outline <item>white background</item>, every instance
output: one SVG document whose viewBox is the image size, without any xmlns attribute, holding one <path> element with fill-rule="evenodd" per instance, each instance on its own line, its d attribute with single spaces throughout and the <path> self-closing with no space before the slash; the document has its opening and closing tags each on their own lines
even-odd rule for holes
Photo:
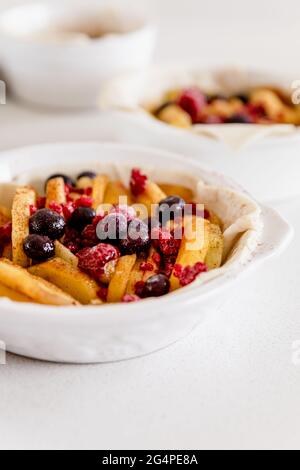
<svg viewBox="0 0 300 470">
<path fill-rule="evenodd" d="M 296 227 L 296 237 L 290 249 L 280 259 L 272 261 L 243 282 L 229 297 L 221 312 L 213 313 L 191 336 L 166 350 L 141 359 L 112 365 L 72 366 L 46 364 L 8 355 L 6 366 L 0 366 L 0 448 L 7 448 L 223 448 L 300 448 L 300 364 L 293 363 L 293 343 L 300 340 L 300 252 L 298 231 L 300 227 L 300 200 L 277 207 Z M 288 70 L 300 79 L 299 55 L 300 47 L 299 23 L 300 2 L 295 0 L 253 0 L 249 2 L 234 0 L 150 0 L 150 10 L 155 13 L 160 30 L 160 41 L 155 61 L 195 60 L 204 64 L 227 63 L 242 63 L 280 70 Z M 18 110 L 14 106 L 1 107 L 0 127 L 11 145 L 14 139 L 13 123 L 45 119 L 45 116 Z"/>
</svg>

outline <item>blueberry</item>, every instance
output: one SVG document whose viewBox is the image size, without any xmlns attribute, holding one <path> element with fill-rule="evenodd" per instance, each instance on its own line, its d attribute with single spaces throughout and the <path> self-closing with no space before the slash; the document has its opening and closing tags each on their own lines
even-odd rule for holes
<svg viewBox="0 0 300 470">
<path fill-rule="evenodd" d="M 159 297 L 165 295 L 169 292 L 170 288 L 170 282 L 167 276 L 163 274 L 158 274 L 149 278 L 146 282 L 143 288 L 141 295 L 143 298 L 154 297 Z"/>
<path fill-rule="evenodd" d="M 226 123 L 246 124 L 251 124 L 252 122 L 251 118 L 248 115 L 244 114 L 240 113 L 242 114 L 235 114 L 226 120 Z"/>
<path fill-rule="evenodd" d="M 135 218 L 134 220 L 128 223 L 127 235 L 124 239 L 120 240 L 120 246 L 122 254 L 129 255 L 136 253 L 140 254 L 145 253 L 148 249 L 150 245 L 150 239 L 148 225 L 144 222 Z"/>
<path fill-rule="evenodd" d="M 95 172 L 89 171 L 85 171 L 81 173 L 77 176 L 77 181 L 82 178 L 86 178 L 95 179 L 97 175 Z"/>
<path fill-rule="evenodd" d="M 73 179 L 66 175 L 62 174 L 53 174 L 47 179 L 46 184 L 52 179 L 59 178 L 63 178 L 64 181 L 66 185 L 71 186 L 69 187 L 74 187 L 75 185 L 75 183 Z"/>
<path fill-rule="evenodd" d="M 186 203 L 181 197 L 177 196 L 170 196 L 162 200 L 159 204 L 158 215 L 160 223 L 164 226 L 169 220 L 173 220 L 181 216 L 182 218 L 184 209 Z"/>
<path fill-rule="evenodd" d="M 106 241 L 112 244 L 118 244 L 122 238 L 126 238 L 127 234 L 127 228 L 128 224 L 126 216 L 120 213 L 113 213 L 106 216 L 103 220 L 98 223 L 96 231 L 97 236 L 100 241 L 104 242 Z"/>
<path fill-rule="evenodd" d="M 23 247 L 24 251 L 27 256 L 33 260 L 38 262 L 45 261 L 55 256 L 55 247 L 54 243 L 50 238 L 46 236 L 36 235 L 30 235 L 24 240 Z"/>
<path fill-rule="evenodd" d="M 34 234 L 48 236 L 50 239 L 55 240 L 61 239 L 65 232 L 66 223 L 63 217 L 57 213 L 51 210 L 47 209 L 42 209 L 38 211 L 30 218 L 29 223 L 30 234 Z"/>
<path fill-rule="evenodd" d="M 96 213 L 94 209 L 87 207 L 78 207 L 73 213 L 69 220 L 69 226 L 78 230 L 78 231 L 82 231 L 86 226 L 92 224 L 93 220 L 96 216 Z"/>
</svg>

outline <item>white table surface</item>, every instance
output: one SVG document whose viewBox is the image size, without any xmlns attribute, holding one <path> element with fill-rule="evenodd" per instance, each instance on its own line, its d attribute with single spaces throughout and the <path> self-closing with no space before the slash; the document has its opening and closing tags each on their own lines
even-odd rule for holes
<svg viewBox="0 0 300 470">
<path fill-rule="evenodd" d="M 113 449 L 206 448 L 300 448 L 300 366 L 294 360 L 293 343 L 300 340 L 300 245 L 299 241 L 300 219 L 300 199 L 277 206 L 281 213 L 296 227 L 295 241 L 281 258 L 270 261 L 256 273 L 243 280 L 231 294 L 220 312 L 214 313 L 187 338 L 167 349 L 144 358 L 110 365 L 74 366 L 47 364 L 18 357 L 8 354 L 6 366 L 0 366 L 0 448 L 85 448 Z M 162 45 L 156 57 L 158 61 L 175 57 L 175 49 L 182 58 L 187 49 L 189 58 L 199 58 L 197 46 L 202 38 L 204 28 L 208 36 L 207 48 L 211 53 L 218 52 L 218 40 L 213 35 L 217 28 L 208 29 L 213 23 L 213 10 L 204 12 L 205 24 L 201 30 L 192 12 L 202 2 L 186 0 L 186 34 L 179 41 L 175 30 L 181 22 L 182 2 L 166 0 L 161 7 L 160 21 Z M 273 1 L 274 22 L 270 24 L 269 35 L 260 51 L 256 47 L 268 21 L 267 1 L 260 1 L 262 18 L 260 22 L 253 10 L 244 26 L 250 32 L 250 25 L 256 22 L 258 32 L 253 39 L 253 46 L 245 37 L 245 50 L 235 40 L 228 24 L 224 36 L 227 46 L 232 45 L 231 54 L 224 52 L 223 57 L 230 59 L 234 56 L 242 63 L 244 50 L 254 60 L 256 54 L 259 65 L 264 62 L 273 37 L 278 41 L 276 26 L 280 24 L 280 13 Z M 10 148 L 21 142 L 14 126 L 25 125 L 21 143 L 34 143 L 41 138 L 27 135 L 26 126 L 49 121 L 47 114 L 9 104 L 0 108 L 0 148 Z M 294 27 L 294 21 L 300 8 L 299 3 L 289 0 L 289 7 L 296 9 L 296 14 L 288 17 L 289 26 L 285 29 L 287 43 L 294 38 L 293 44 L 297 50 L 298 33 Z M 230 22 L 242 29 L 241 1 L 228 0 L 227 5 L 238 8 Z M 292 68 L 292 57 L 280 59 Z M 275 63 L 276 48 L 274 46 L 270 60 Z M 226 14 L 225 9 L 219 13 L 219 23 Z M 86 115 L 87 120 L 93 121 L 93 115 Z M 203 12 L 198 8 L 199 22 Z M 51 115 L 52 127 L 56 115 Z M 167 18 L 168 10 L 172 18 Z"/>
</svg>

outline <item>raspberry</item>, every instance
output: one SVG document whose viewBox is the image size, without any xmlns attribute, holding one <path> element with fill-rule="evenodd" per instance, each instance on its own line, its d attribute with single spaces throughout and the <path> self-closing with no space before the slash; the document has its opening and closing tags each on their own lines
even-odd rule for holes
<svg viewBox="0 0 300 470">
<path fill-rule="evenodd" d="M 96 227 L 108 214 L 107 212 L 103 212 L 102 214 L 96 216 L 93 221 L 93 225 Z"/>
<path fill-rule="evenodd" d="M 80 235 L 76 230 L 69 227 L 67 227 L 66 230 L 64 240 L 64 246 L 66 246 L 72 253 L 76 254 L 81 248 L 81 240 Z"/>
<path fill-rule="evenodd" d="M 197 122 L 204 107 L 206 106 L 207 102 L 205 95 L 197 88 L 190 88 L 185 90 L 179 98 L 178 105 L 191 116 L 193 123 Z"/>
<path fill-rule="evenodd" d="M 63 207 L 62 205 L 55 202 L 56 201 L 51 201 L 49 204 L 49 209 L 59 214 L 59 215 L 63 215 Z"/>
<path fill-rule="evenodd" d="M 83 196 L 81 197 L 75 201 L 75 205 L 77 208 L 82 207 L 91 207 L 93 204 L 93 199 L 89 197 L 85 196 Z"/>
<path fill-rule="evenodd" d="M 123 303 L 129 303 L 136 302 L 141 300 L 137 295 L 133 295 L 125 294 L 122 300 Z"/>
<path fill-rule="evenodd" d="M 82 245 L 85 247 L 92 247 L 98 244 L 99 242 L 99 240 L 96 234 L 96 227 L 93 225 L 87 225 L 83 231 L 82 234 Z"/>
<path fill-rule="evenodd" d="M 184 268 L 181 265 L 177 264 L 174 266 L 174 270 L 173 272 L 175 277 L 179 279 L 180 283 L 181 286 L 184 287 L 194 282 L 197 277 L 208 270 L 206 265 L 204 263 L 198 262 L 200 263 L 197 263 L 193 266 L 188 266 Z"/>
<path fill-rule="evenodd" d="M 29 208 L 30 212 L 30 216 L 34 215 L 37 211 L 38 210 L 36 206 L 32 205 L 30 205 Z"/>
<path fill-rule="evenodd" d="M 170 277 L 173 271 L 176 261 L 176 256 L 171 256 L 169 257 L 165 257 L 163 261 L 163 270 L 167 277 Z"/>
<path fill-rule="evenodd" d="M 160 250 L 161 253 L 166 256 L 177 255 L 181 244 L 181 239 L 175 239 L 173 232 L 166 228 L 156 228 L 152 230 L 151 235 L 154 247 Z"/>
<path fill-rule="evenodd" d="M 77 256 L 79 260 L 79 268 L 83 269 L 92 275 L 99 275 L 99 272 L 103 272 L 105 265 L 109 262 L 117 259 L 120 257 L 120 253 L 118 249 L 111 245 L 101 243 L 91 248 L 85 248 L 77 253 Z"/>
<path fill-rule="evenodd" d="M 148 179 L 147 176 L 143 175 L 139 169 L 133 169 L 131 175 L 130 186 L 132 194 L 136 197 L 144 193 L 146 188 L 146 184 Z"/>
<path fill-rule="evenodd" d="M 104 302 L 107 302 L 108 290 L 108 288 L 104 286 L 101 286 L 98 292 L 97 293 L 98 297 Z"/>
<path fill-rule="evenodd" d="M 38 197 L 37 199 L 37 203 L 36 203 L 38 211 L 39 210 L 45 208 L 46 204 L 46 197 Z"/>
<path fill-rule="evenodd" d="M 148 272 L 154 271 L 154 267 L 153 264 L 152 264 L 148 262 L 142 262 L 140 266 L 140 270 L 145 272 L 150 271 Z"/>
<path fill-rule="evenodd" d="M 67 202 L 65 205 L 64 203 L 62 207 L 63 209 L 63 214 L 66 220 L 68 221 L 72 215 L 75 210 L 75 206 L 74 202 Z"/>
<path fill-rule="evenodd" d="M 152 255 L 152 259 L 153 261 L 156 265 L 160 265 L 161 261 L 161 257 L 159 253 L 155 253 Z"/>
<path fill-rule="evenodd" d="M 121 214 L 127 217 L 127 221 L 131 221 L 136 218 L 137 214 L 134 208 L 130 206 L 124 204 L 122 205 L 116 205 L 111 209 L 110 214 L 116 213 L 117 214 Z"/>
<path fill-rule="evenodd" d="M 12 228 L 12 224 L 13 223 L 9 222 L 0 227 L 0 245 L 5 245 L 5 244 L 10 242 L 11 240 Z"/>
</svg>

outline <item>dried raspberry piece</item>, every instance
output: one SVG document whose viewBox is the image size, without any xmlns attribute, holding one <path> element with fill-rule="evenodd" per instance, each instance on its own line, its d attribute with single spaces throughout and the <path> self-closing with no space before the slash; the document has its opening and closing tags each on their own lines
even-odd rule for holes
<svg viewBox="0 0 300 470">
<path fill-rule="evenodd" d="M 153 261 L 156 265 L 160 265 L 161 261 L 161 257 L 159 253 L 155 253 L 152 255 L 152 259 Z"/>
<path fill-rule="evenodd" d="M 34 215 L 37 211 L 38 210 L 36 206 L 32 205 L 30 205 L 29 208 L 30 212 L 30 216 Z"/>
<path fill-rule="evenodd" d="M 63 206 L 54 201 L 51 201 L 49 204 L 49 209 L 59 214 L 59 215 L 63 215 Z"/>
<path fill-rule="evenodd" d="M 145 192 L 146 184 L 148 179 L 147 176 L 143 175 L 139 169 L 133 169 L 131 175 L 130 186 L 132 194 L 136 197 L 144 193 Z"/>
<path fill-rule="evenodd" d="M 137 216 L 137 214 L 134 208 L 130 206 L 124 204 L 122 205 L 116 205 L 111 209 L 110 214 L 117 213 L 115 214 L 120 214 L 124 215 L 127 219 L 127 221 L 131 221 L 135 219 Z"/>
<path fill-rule="evenodd" d="M 104 212 L 104 210 L 102 214 L 98 214 L 95 218 L 94 217 L 93 224 L 96 228 L 99 223 L 100 222 L 108 215 L 108 212 Z"/>
<path fill-rule="evenodd" d="M 81 246 L 80 244 L 76 242 L 70 242 L 72 241 L 65 243 L 64 242 L 64 246 L 68 249 L 74 254 L 76 254 L 79 250 L 80 252 Z"/>
<path fill-rule="evenodd" d="M 178 105 L 191 116 L 193 123 L 196 123 L 198 120 L 204 107 L 206 106 L 207 102 L 205 95 L 197 88 L 193 87 L 195 88 L 190 88 L 183 91 L 182 95 L 178 98 Z"/>
<path fill-rule="evenodd" d="M 96 234 L 96 227 L 93 225 L 87 225 L 83 231 L 82 234 L 82 245 L 85 247 L 92 247 L 98 244 L 99 242 L 99 240 Z"/>
<path fill-rule="evenodd" d="M 179 279 L 180 283 L 181 286 L 184 287 L 194 282 L 197 277 L 208 270 L 207 266 L 203 263 L 199 262 L 192 266 L 188 266 L 184 268 L 180 265 L 178 264 L 174 266 L 174 270 L 173 273 L 175 277 Z"/>
<path fill-rule="evenodd" d="M 81 248 L 81 240 L 79 232 L 76 232 L 78 231 L 67 226 L 66 230 L 63 243 L 72 253 L 76 254 Z"/>
<path fill-rule="evenodd" d="M 77 255 L 79 262 L 78 266 L 92 275 L 99 275 L 99 272 L 104 271 L 104 266 L 109 262 L 117 259 L 120 257 L 120 253 L 118 249 L 110 244 L 105 244 L 101 243 L 96 246 L 89 248 L 85 248 L 79 251 Z"/>
<path fill-rule="evenodd" d="M 81 197 L 75 201 L 75 205 L 77 208 L 82 207 L 92 207 L 93 203 L 93 199 L 87 196 L 83 196 Z"/>
<path fill-rule="evenodd" d="M 141 300 L 137 295 L 133 295 L 125 294 L 122 300 L 123 303 L 128 303 L 137 302 Z"/>
<path fill-rule="evenodd" d="M 74 202 L 67 202 L 67 203 L 62 205 L 63 210 L 63 214 L 67 222 L 69 220 L 75 210 L 75 206 Z"/>
<path fill-rule="evenodd" d="M 104 286 L 102 286 L 98 289 L 100 290 L 97 292 L 98 297 L 104 302 L 107 302 L 108 290 L 108 288 Z"/>
<path fill-rule="evenodd" d="M 148 262 L 142 262 L 140 266 L 140 270 L 146 272 L 150 272 L 154 271 L 154 265 Z"/>
<path fill-rule="evenodd" d="M 166 256 L 177 255 L 181 244 L 181 239 L 175 239 L 174 232 L 166 228 L 162 228 L 154 228 L 151 233 L 151 237 L 154 247 L 160 250 L 161 253 Z"/>
<path fill-rule="evenodd" d="M 11 241 L 12 229 L 12 224 L 13 223 L 9 222 L 0 227 L 0 245 L 4 245 L 10 242 Z"/>
<path fill-rule="evenodd" d="M 169 257 L 165 257 L 163 261 L 163 270 L 167 277 L 170 277 L 173 271 L 174 267 L 176 263 L 176 256 L 171 256 Z"/>
<path fill-rule="evenodd" d="M 45 208 L 46 204 L 46 197 L 38 197 L 37 200 L 36 205 L 38 210 Z"/>
</svg>

